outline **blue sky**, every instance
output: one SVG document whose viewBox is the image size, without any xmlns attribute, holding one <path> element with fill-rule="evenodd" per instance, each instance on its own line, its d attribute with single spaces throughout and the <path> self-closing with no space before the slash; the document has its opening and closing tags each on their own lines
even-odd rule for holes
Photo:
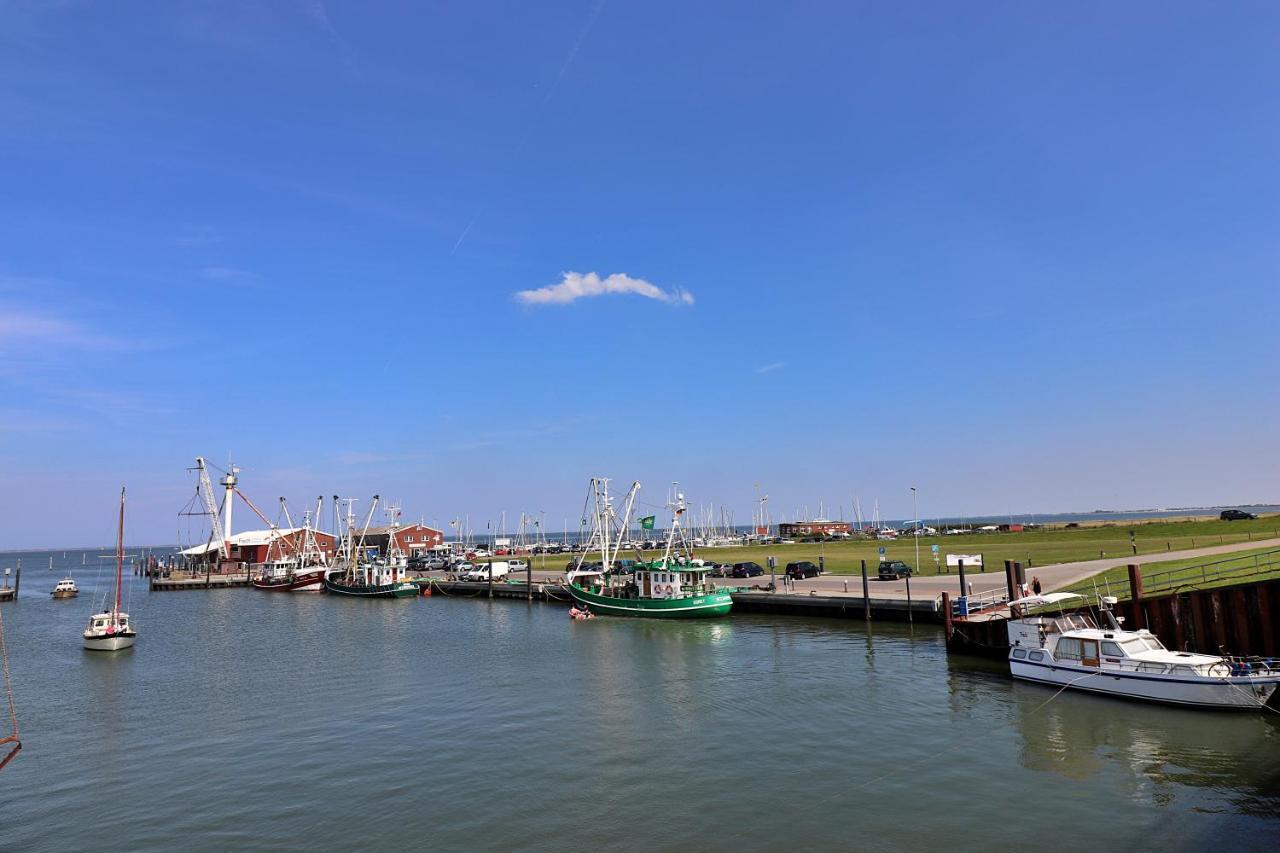
<svg viewBox="0 0 1280 853">
<path fill-rule="evenodd" d="M 887 517 L 908 517 L 915 484 L 926 516 L 1276 500 L 1280 458 L 1276 448 L 1280 227 L 1278 9 L 1273 3 L 698 4 L 585 0 L 559 3 L 0 3 L 0 452 L 2 548 L 109 541 L 115 488 L 129 484 L 133 541 L 172 541 L 195 454 L 240 463 L 244 489 L 261 503 L 380 492 L 431 521 L 469 514 L 473 526 L 524 510 L 575 519 L 590 474 L 641 480 L 655 505 L 676 478 L 694 502 L 728 504 L 745 524 L 759 483 L 777 516 L 878 500 Z"/>
</svg>

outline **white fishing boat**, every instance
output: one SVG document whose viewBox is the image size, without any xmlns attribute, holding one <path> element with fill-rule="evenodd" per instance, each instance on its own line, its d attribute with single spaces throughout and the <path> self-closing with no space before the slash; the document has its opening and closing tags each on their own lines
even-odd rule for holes
<svg viewBox="0 0 1280 853">
<path fill-rule="evenodd" d="M 1097 612 L 1104 622 L 1101 628 L 1091 613 L 1085 611 L 1063 612 L 1063 605 L 1085 603 L 1084 595 L 1062 592 L 1020 598 L 1009 603 L 1011 607 L 1024 609 L 1057 604 L 1059 614 L 1026 616 L 1008 621 L 1010 671 L 1014 678 L 1088 692 L 1191 707 L 1246 710 L 1259 710 L 1274 698 L 1280 683 L 1280 670 L 1273 661 L 1256 658 L 1240 658 L 1173 651 L 1165 648 L 1157 637 L 1147 630 L 1124 630 L 1111 608 L 1116 599 L 1102 598 Z"/>
<path fill-rule="evenodd" d="M 123 553 L 123 530 L 125 503 L 125 491 L 122 487 L 120 502 L 116 557 L 116 573 L 114 595 L 111 607 L 91 616 L 83 635 L 84 648 L 92 650 L 113 651 L 133 646 L 136 638 L 136 630 L 129 620 L 129 615 L 121 610 L 121 604 Z"/>
</svg>

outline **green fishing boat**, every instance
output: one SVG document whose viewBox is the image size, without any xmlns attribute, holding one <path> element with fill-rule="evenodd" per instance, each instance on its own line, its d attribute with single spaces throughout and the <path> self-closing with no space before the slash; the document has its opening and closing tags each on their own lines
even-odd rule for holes
<svg viewBox="0 0 1280 853">
<path fill-rule="evenodd" d="M 595 519 L 588 544 L 566 576 L 566 585 L 575 602 L 575 611 L 579 606 L 593 614 L 650 618 L 701 618 L 726 616 L 733 604 L 730 593 L 716 588 L 708 579 L 708 569 L 694 558 L 683 533 L 681 522 L 686 508 L 683 494 L 676 491 L 672 504 L 673 518 L 662 559 L 637 562 L 631 577 L 615 571 L 637 492 L 641 485 L 635 482 L 627 494 L 621 518 L 614 512 L 606 478 L 592 478 L 588 502 L 593 505 Z M 603 559 L 598 565 L 585 563 L 586 554 L 598 551 Z M 653 516 L 642 519 L 642 527 L 652 529 Z"/>
</svg>

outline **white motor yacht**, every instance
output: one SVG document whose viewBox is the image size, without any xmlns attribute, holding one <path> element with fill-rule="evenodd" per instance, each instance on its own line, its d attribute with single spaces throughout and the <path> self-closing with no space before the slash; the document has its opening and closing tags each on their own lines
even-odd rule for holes
<svg viewBox="0 0 1280 853">
<path fill-rule="evenodd" d="M 1086 600 L 1081 595 L 1062 592 L 1026 597 L 1009 602 L 1011 607 L 1023 609 L 1058 604 L 1060 614 L 1026 616 L 1008 621 L 1010 671 L 1015 678 L 1095 693 L 1194 707 L 1248 710 L 1259 710 L 1272 699 L 1280 685 L 1280 669 L 1273 660 L 1237 658 L 1167 650 L 1156 636 L 1145 629 L 1134 631 L 1121 629 L 1122 617 L 1116 617 L 1111 609 L 1114 598 L 1102 598 L 1099 613 L 1106 626 L 1100 628 L 1090 612 L 1061 612 L 1062 605 Z"/>
<path fill-rule="evenodd" d="M 72 598 L 78 596 L 78 588 L 73 578 L 67 576 L 57 583 L 51 593 L 52 597 L 55 599 Z"/>
</svg>

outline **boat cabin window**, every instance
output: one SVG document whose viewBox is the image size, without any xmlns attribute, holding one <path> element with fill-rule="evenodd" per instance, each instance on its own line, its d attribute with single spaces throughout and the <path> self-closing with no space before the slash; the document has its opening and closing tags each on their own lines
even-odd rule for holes
<svg viewBox="0 0 1280 853">
<path fill-rule="evenodd" d="M 1015 649 L 1012 654 L 1014 658 L 1019 659 L 1025 659 L 1027 656 L 1027 651 L 1023 649 Z"/>
<path fill-rule="evenodd" d="M 1166 672 L 1167 667 L 1163 664 L 1152 662 L 1140 662 L 1137 668 L 1141 672 L 1160 673 L 1162 674 Z"/>
<path fill-rule="evenodd" d="M 1030 652 L 1029 658 L 1033 661 L 1042 661 L 1044 658 L 1044 651 L 1036 651 Z"/>
<path fill-rule="evenodd" d="M 1124 657 L 1125 655 L 1119 644 L 1111 641 L 1103 641 L 1101 645 L 1101 651 L 1104 656 L 1115 657 Z"/>
<path fill-rule="evenodd" d="M 1195 671 L 1193 667 L 1186 665 L 1177 665 L 1172 668 L 1173 674 L 1182 675 L 1196 675 Z"/>
<path fill-rule="evenodd" d="M 1153 637 L 1141 637 L 1124 640 L 1120 644 L 1129 655 L 1134 655 L 1146 651 L 1160 651 L 1165 649 L 1159 641 L 1159 640 Z"/>
<path fill-rule="evenodd" d="M 1080 660 L 1082 655 L 1082 641 L 1078 638 L 1064 638 L 1059 639 L 1054 649 L 1054 657 L 1060 660 Z"/>
<path fill-rule="evenodd" d="M 1097 627 L 1093 620 L 1086 614 L 1076 613 L 1061 616 L 1054 620 L 1056 626 L 1060 632 L 1072 630 L 1096 629 Z"/>
</svg>

